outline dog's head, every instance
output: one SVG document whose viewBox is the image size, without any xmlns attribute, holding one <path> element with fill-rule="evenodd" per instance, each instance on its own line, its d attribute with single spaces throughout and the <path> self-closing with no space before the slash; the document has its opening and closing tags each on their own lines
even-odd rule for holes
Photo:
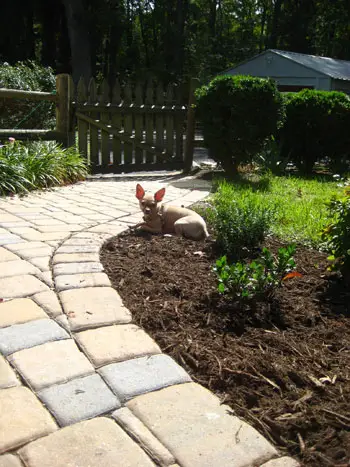
<svg viewBox="0 0 350 467">
<path fill-rule="evenodd" d="M 153 195 L 149 193 L 146 194 L 145 191 L 140 184 L 137 184 L 136 189 L 136 197 L 139 201 L 140 207 L 145 216 L 149 220 L 158 215 L 159 208 L 157 204 L 162 201 L 165 194 L 165 188 L 160 189 Z"/>
</svg>

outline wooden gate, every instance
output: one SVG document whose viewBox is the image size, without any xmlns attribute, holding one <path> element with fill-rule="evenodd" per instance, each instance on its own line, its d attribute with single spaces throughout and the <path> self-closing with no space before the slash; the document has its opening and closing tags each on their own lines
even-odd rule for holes
<svg viewBox="0 0 350 467">
<path fill-rule="evenodd" d="M 93 78 L 86 89 L 83 79 L 78 84 L 74 105 L 78 128 L 78 142 L 80 152 L 86 156 L 90 164 L 92 173 L 118 173 L 135 171 L 188 169 L 192 166 L 194 135 L 194 111 L 192 107 L 194 90 L 196 86 L 196 80 L 192 80 L 189 99 L 184 102 L 180 86 L 169 85 L 165 90 L 162 84 L 154 85 L 152 81 L 145 84 L 139 83 L 133 86 L 129 83 L 122 85 L 117 80 L 112 89 L 105 80 L 98 89 Z"/>
</svg>

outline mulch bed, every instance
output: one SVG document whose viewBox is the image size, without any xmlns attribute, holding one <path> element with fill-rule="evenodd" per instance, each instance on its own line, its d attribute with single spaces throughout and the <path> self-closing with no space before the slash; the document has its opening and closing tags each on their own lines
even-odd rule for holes
<svg viewBox="0 0 350 467">
<path fill-rule="evenodd" d="M 296 457 L 306 466 L 350 466 L 350 292 L 337 275 L 328 273 L 326 255 L 320 252 L 298 247 L 296 256 L 297 270 L 304 276 L 286 281 L 272 299 L 252 306 L 227 300 L 218 294 L 212 266 L 216 258 L 212 242 L 195 242 L 187 239 L 130 232 L 109 241 L 102 249 L 101 260 L 113 284 L 132 313 L 134 320 L 154 338 L 165 353 L 170 355 L 187 370 L 193 379 L 216 393 L 225 404 L 229 404 L 237 416 L 242 417 L 285 453 Z M 283 245 L 271 238 L 265 243 L 273 252 Z"/>
</svg>

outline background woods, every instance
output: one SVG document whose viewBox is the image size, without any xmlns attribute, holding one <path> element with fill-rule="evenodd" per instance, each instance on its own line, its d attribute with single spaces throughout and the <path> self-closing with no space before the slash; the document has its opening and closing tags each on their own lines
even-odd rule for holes
<svg viewBox="0 0 350 467">
<path fill-rule="evenodd" d="M 303 53 L 318 54 L 343 59 L 350 59 L 350 9 L 347 0 L 132 0 L 58 0 L 54 2 L 43 0 L 13 0 L 4 3 L 0 20 L 0 60 L 13 64 L 18 61 L 33 59 L 44 65 L 49 65 L 58 73 L 64 72 L 73 73 L 74 79 L 102 74 L 112 82 L 117 75 L 146 78 L 150 75 L 164 82 L 186 79 L 190 76 L 197 76 L 202 80 L 267 48 L 280 48 Z"/>
</svg>

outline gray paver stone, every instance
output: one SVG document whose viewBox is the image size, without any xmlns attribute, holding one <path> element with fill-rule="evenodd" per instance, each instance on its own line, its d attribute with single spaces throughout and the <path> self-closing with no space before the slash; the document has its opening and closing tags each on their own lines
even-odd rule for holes
<svg viewBox="0 0 350 467">
<path fill-rule="evenodd" d="M 265 463 L 260 467 L 300 467 L 300 463 L 290 457 L 284 456 L 286 457 L 283 457 L 271 460 L 266 463 Z"/>
<path fill-rule="evenodd" d="M 46 314 L 33 300 L 25 298 L 20 298 L 7 301 L 0 303 L 0 328 L 35 320 L 47 318 Z"/>
<path fill-rule="evenodd" d="M 24 461 L 27 467 L 107 467 L 154 467 L 154 464 L 134 441 L 113 421 L 103 417 L 87 420 L 62 429 L 55 433 L 27 445 L 19 451 L 20 456 Z"/>
<path fill-rule="evenodd" d="M 23 467 L 23 465 L 18 457 L 11 454 L 5 454 L 1 456 L 0 457 L 0 467 Z"/>
<path fill-rule="evenodd" d="M 32 392 L 27 388 L 21 386 L 8 389 L 1 389 L 0 394 L 0 454 L 18 447 L 41 436 L 43 436 L 56 430 L 56 426 L 49 413 L 42 405 Z"/>
<path fill-rule="evenodd" d="M 190 377 L 183 368 L 181 368 L 171 357 L 162 354 L 138 358 L 118 363 L 113 364 L 100 368 L 99 372 L 121 401 L 130 399 L 138 395 L 149 392 L 158 390 L 167 386 L 191 381 Z"/>
<path fill-rule="evenodd" d="M 93 243 L 91 244 L 71 245 L 66 245 L 64 244 L 57 249 L 56 254 L 65 254 L 84 253 L 98 253 L 100 248 L 100 246 Z"/>
<path fill-rule="evenodd" d="M 112 415 L 113 417 L 133 439 L 135 439 L 140 446 L 149 454 L 151 458 L 155 460 L 157 464 L 163 467 L 174 465 L 175 460 L 173 456 L 159 441 L 139 419 L 133 415 L 131 411 L 128 408 L 124 407 L 115 411 Z"/>
<path fill-rule="evenodd" d="M 99 260 L 99 254 L 97 253 L 87 253 L 65 254 L 58 254 L 56 253 L 53 258 L 52 264 L 54 265 L 62 263 L 67 263 L 74 262 L 72 263 L 81 262 L 98 262 Z"/>
<path fill-rule="evenodd" d="M 47 291 L 36 294 L 32 297 L 35 302 L 46 311 L 49 316 L 53 318 L 61 314 L 62 314 L 62 310 L 56 294 L 52 290 Z"/>
<path fill-rule="evenodd" d="M 60 291 L 72 289 L 90 287 L 107 287 L 112 286 L 108 277 L 105 273 L 87 273 L 85 274 L 78 274 L 57 276 L 55 279 L 56 287 L 57 291 Z"/>
<path fill-rule="evenodd" d="M 219 399 L 206 389 L 195 383 L 186 383 L 136 397 L 127 403 L 127 406 L 173 454 L 178 463 L 183 467 L 210 467 L 214 466 L 227 467 L 245 467 L 253 465 L 260 465 L 277 455 L 276 449 L 252 427 L 229 412 L 228 408 L 221 405 Z"/>
<path fill-rule="evenodd" d="M 0 279 L 0 289 L 2 298 L 17 298 L 30 296 L 39 292 L 48 290 L 48 286 L 35 277 L 30 275 L 21 275 L 19 276 L 4 278 Z"/>
<path fill-rule="evenodd" d="M 9 355 L 20 350 L 26 349 L 48 342 L 64 339 L 68 339 L 70 336 L 65 330 L 54 321 L 50 319 L 41 319 L 39 320 L 31 321 L 26 323 L 15 325 L 0 329 L 0 351 L 5 355 Z"/>
<path fill-rule="evenodd" d="M 18 371 L 34 390 L 40 390 L 51 385 L 63 383 L 75 378 L 88 375 L 94 373 L 94 368 L 85 356 L 78 348 L 73 340 L 64 340 L 51 342 L 17 352 L 8 358 Z"/>
<path fill-rule="evenodd" d="M 66 383 L 49 387 L 39 392 L 37 396 L 42 400 L 61 426 L 70 425 L 111 411 L 121 406 L 120 402 L 117 398 L 111 391 L 98 374 L 94 374 L 81 378 L 72 380 Z"/>
<path fill-rule="evenodd" d="M 80 346 L 96 367 L 100 367 L 106 364 L 130 359 L 136 357 L 160 353 L 160 348 L 144 331 L 137 326 L 132 324 L 127 324 L 123 325 L 117 325 L 104 327 L 80 332 L 75 335 Z"/>
<path fill-rule="evenodd" d="M 53 271 L 54 276 L 65 275 L 77 274 L 88 273 L 95 273 L 103 271 L 103 265 L 99 262 L 80 262 L 78 263 L 69 263 L 63 264 L 65 263 L 58 264 L 54 266 Z"/>
<path fill-rule="evenodd" d="M 18 386 L 21 384 L 20 383 L 11 367 L 10 366 L 4 358 L 0 355 L 0 389 L 10 388 L 11 387 Z"/>
<path fill-rule="evenodd" d="M 74 331 L 117 323 L 129 323 L 132 319 L 131 314 L 128 309 L 124 306 L 118 293 L 112 287 L 94 287 L 64 291 L 60 293 L 60 298 L 64 311 L 68 317 L 71 328 Z"/>
</svg>

